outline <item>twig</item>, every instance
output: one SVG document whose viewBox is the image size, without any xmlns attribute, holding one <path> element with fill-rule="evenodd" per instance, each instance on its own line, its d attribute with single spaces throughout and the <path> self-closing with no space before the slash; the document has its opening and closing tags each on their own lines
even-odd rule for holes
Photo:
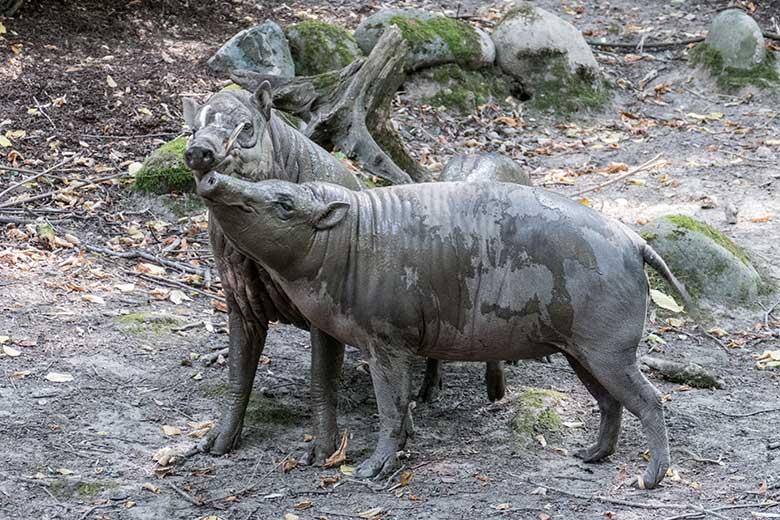
<svg viewBox="0 0 780 520">
<path fill-rule="evenodd" d="M 125 273 L 133 275 L 145 280 L 158 283 L 163 285 L 177 287 L 192 291 L 207 297 L 224 303 L 226 302 L 225 298 L 209 292 L 205 291 L 184 283 L 173 280 L 169 280 L 145 273 L 140 273 L 132 271 L 124 270 Z"/>
<path fill-rule="evenodd" d="M 662 154 L 657 154 L 654 158 L 632 169 L 625 173 L 598 185 L 576 192 L 570 195 L 571 197 L 575 197 L 594 191 L 599 190 L 605 187 L 625 179 L 640 172 L 648 169 L 655 165 Z"/>
<path fill-rule="evenodd" d="M 102 247 L 87 244 L 82 246 L 89 251 L 115 257 L 128 259 L 139 258 L 165 266 L 173 268 L 182 271 L 203 276 L 203 270 L 186 264 L 161 258 L 147 252 L 139 250 L 133 250 L 125 252 L 118 252 Z"/>
<path fill-rule="evenodd" d="M 619 499 L 616 499 L 601 495 L 589 495 L 570 491 L 544 484 L 536 483 L 530 480 L 524 479 L 529 483 L 537 487 L 541 487 L 565 495 L 584 500 L 590 501 L 594 500 L 598 501 L 639 508 L 652 509 L 688 509 L 692 506 L 680 504 L 666 504 L 658 502 L 637 502 Z M 507 472 L 511 476 L 523 480 L 523 477 Z"/>
<path fill-rule="evenodd" d="M 0 198 L 2 198 L 19 187 L 29 182 L 35 181 L 38 178 L 58 169 L 71 161 L 74 157 L 69 157 L 40 172 L 31 172 L 31 175 L 13 184 L 6 189 L 0 192 Z M 9 168 L 3 167 L 3 169 L 22 171 Z"/>
<path fill-rule="evenodd" d="M 38 220 L 28 219 L 4 215 L 0 215 L 0 224 L 9 224 L 22 225 L 38 223 Z M 46 219 L 45 222 L 54 224 L 68 221 L 70 219 Z"/>
<path fill-rule="evenodd" d="M 54 190 L 30 197 L 23 200 L 13 201 L 7 201 L 1 204 L 0 205 L 0 209 L 26 204 L 35 201 L 49 198 L 70 188 L 69 186 Z M 119 172 L 121 173 L 116 173 L 93 180 L 87 180 L 85 185 L 79 187 L 82 188 L 88 186 L 97 184 L 105 181 L 128 176 L 129 172 Z"/>
<path fill-rule="evenodd" d="M 767 508 L 779 506 L 780 502 L 766 502 L 764 503 L 755 503 L 721 506 L 708 510 L 703 509 L 696 513 L 689 513 L 665 518 L 664 520 L 677 520 L 685 518 L 692 518 L 706 514 L 712 514 L 715 516 L 719 516 L 723 518 L 723 515 L 719 515 L 715 512 L 737 509 L 741 509 L 757 507 L 763 507 Z"/>
<path fill-rule="evenodd" d="M 771 330 L 768 322 L 769 318 L 780 303 L 780 300 L 779 300 L 773 304 L 770 308 L 766 310 L 764 318 L 764 323 L 765 327 L 767 330 Z"/>
<path fill-rule="evenodd" d="M 689 39 L 671 42 L 646 43 L 642 41 L 629 43 L 617 42 L 599 42 L 591 40 L 587 40 L 588 45 L 595 47 L 607 47 L 623 49 L 638 49 L 641 43 L 642 48 L 647 49 L 647 48 L 660 49 L 670 48 L 680 46 L 686 46 L 693 43 L 698 43 L 704 41 L 705 37 L 697 37 Z"/>
<path fill-rule="evenodd" d="M 228 357 L 229 353 L 229 348 L 224 348 L 202 356 L 198 359 L 204 366 L 209 366 L 215 363 L 220 356 Z"/>
<path fill-rule="evenodd" d="M 703 330 L 699 333 L 704 336 L 705 336 L 715 342 L 721 348 L 727 353 L 730 353 L 730 349 L 718 338 L 710 333 L 706 331 Z"/>
<path fill-rule="evenodd" d="M 113 504 L 103 504 L 99 505 L 93 506 L 84 513 L 79 519 L 80 520 L 84 520 L 95 511 L 99 509 L 110 508 L 115 507 L 115 505 Z"/>
<path fill-rule="evenodd" d="M 197 500 L 168 480 L 164 481 L 178 494 L 192 504 L 199 507 L 203 505 L 201 501 Z"/>
<path fill-rule="evenodd" d="M 169 133 L 153 133 L 141 135 L 110 135 L 88 134 L 81 134 L 81 137 L 100 139 L 144 139 L 149 138 L 164 137 L 179 136 L 184 134 L 171 132 Z"/>
<path fill-rule="evenodd" d="M 238 496 L 243 494 L 257 486 L 261 482 L 264 480 L 280 467 L 290 458 L 290 455 L 288 454 L 278 463 L 270 470 L 265 474 L 260 477 L 257 481 L 251 482 L 241 490 L 235 493 L 231 493 L 226 495 L 215 498 L 202 503 L 201 505 L 210 505 L 212 504 L 233 496 Z"/>
<path fill-rule="evenodd" d="M 40 103 L 37 99 L 36 97 L 33 97 L 34 102 L 36 106 L 40 113 L 44 115 L 44 116 L 49 122 L 52 126 L 52 127 L 56 129 L 56 125 L 51 118 L 45 111 Z"/>
<path fill-rule="evenodd" d="M 742 418 L 749 417 L 761 414 L 766 413 L 780 412 L 780 407 L 758 410 L 751 412 L 738 414 L 734 414 L 729 412 L 722 411 L 714 408 L 709 407 L 705 407 L 707 409 L 725 416 L 735 418 Z"/>
<path fill-rule="evenodd" d="M 686 448 L 681 448 L 679 451 L 688 455 L 689 455 L 689 459 L 698 462 L 714 464 L 721 466 L 726 465 L 722 461 L 722 454 L 718 460 L 703 458 L 690 450 Z"/>
</svg>

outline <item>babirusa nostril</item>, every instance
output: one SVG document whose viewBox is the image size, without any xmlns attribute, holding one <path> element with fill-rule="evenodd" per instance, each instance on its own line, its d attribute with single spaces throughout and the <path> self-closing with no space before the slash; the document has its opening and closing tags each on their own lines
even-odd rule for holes
<svg viewBox="0 0 780 520">
<path fill-rule="evenodd" d="M 214 176 L 211 176 L 208 180 L 208 184 L 212 186 L 216 183 L 216 180 Z"/>
</svg>

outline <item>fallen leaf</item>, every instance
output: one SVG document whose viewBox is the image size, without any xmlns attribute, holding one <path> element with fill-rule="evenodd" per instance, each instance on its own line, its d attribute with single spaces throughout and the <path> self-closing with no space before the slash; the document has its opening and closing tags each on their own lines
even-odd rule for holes
<svg viewBox="0 0 780 520">
<path fill-rule="evenodd" d="M 72 382 L 74 379 L 72 375 L 68 373 L 64 373 L 50 372 L 45 377 L 48 381 L 58 383 Z"/>
<path fill-rule="evenodd" d="M 305 500 L 303 501 L 298 503 L 293 506 L 296 510 L 305 510 L 310 508 L 313 507 L 314 503 L 310 500 Z"/>
<path fill-rule="evenodd" d="M 1 20 L 0 22 L 0 35 L 5 34 L 6 34 L 7 30 Z"/>
<path fill-rule="evenodd" d="M 283 517 L 283 520 L 299 520 L 300 517 L 297 515 L 290 513 L 285 513 Z"/>
<path fill-rule="evenodd" d="M 541 520 L 551 520 L 552 518 L 549 514 L 542 512 L 540 512 L 538 516 L 538 519 Z"/>
<path fill-rule="evenodd" d="M 673 481 L 680 481 L 681 479 L 677 471 L 673 468 L 669 467 L 666 472 L 666 477 Z"/>
<path fill-rule="evenodd" d="M 11 131 L 6 131 L 5 136 L 11 139 L 19 139 L 23 138 L 27 135 L 25 130 L 15 130 Z"/>
<path fill-rule="evenodd" d="M 650 289 L 651 298 L 656 305 L 660 307 L 671 311 L 677 313 L 684 311 L 683 307 L 679 306 L 673 298 L 667 295 L 660 291 L 654 289 Z"/>
<path fill-rule="evenodd" d="M 24 378 L 28 376 L 32 373 L 30 370 L 23 370 L 21 371 L 16 371 L 9 377 L 14 380 L 19 380 Z"/>
<path fill-rule="evenodd" d="M 165 268 L 154 264 L 140 262 L 136 267 L 136 271 L 139 272 L 149 274 L 156 276 L 163 276 L 166 272 Z"/>
<path fill-rule="evenodd" d="M 357 514 L 358 517 L 365 519 L 371 519 L 380 515 L 384 511 L 382 507 L 375 507 Z"/>
<path fill-rule="evenodd" d="M 123 507 L 127 509 L 129 509 L 135 506 L 136 504 L 137 503 L 131 500 L 128 500 L 123 503 Z"/>
<path fill-rule="evenodd" d="M 147 108 L 143 107 L 137 109 L 139 113 L 140 113 L 146 116 L 150 117 L 153 115 L 151 111 Z"/>
<path fill-rule="evenodd" d="M 12 144 L 10 140 L 4 136 L 0 134 L 0 147 L 7 148 L 12 146 Z"/>
<path fill-rule="evenodd" d="M 341 473 L 347 476 L 353 476 L 355 468 L 353 466 L 345 465 L 341 465 L 339 469 Z"/>
<path fill-rule="evenodd" d="M 696 481 L 692 481 L 689 485 L 690 488 L 697 490 L 701 489 L 702 487 L 700 483 Z"/>
<path fill-rule="evenodd" d="M 303 437 L 303 441 L 306 442 L 310 442 L 313 440 L 313 436 L 309 434 L 304 434 Z"/>
<path fill-rule="evenodd" d="M 711 112 L 706 114 L 689 113 L 685 115 L 690 118 L 702 121 L 706 121 L 719 120 L 723 118 L 725 114 L 718 112 Z"/>
<path fill-rule="evenodd" d="M 287 473 L 299 466 L 299 461 L 294 458 L 289 458 L 284 461 L 282 465 L 282 469 L 283 473 Z"/>
<path fill-rule="evenodd" d="M 132 292 L 135 288 L 135 284 L 133 283 L 126 283 L 122 284 L 117 284 L 113 287 L 122 292 Z"/>
<path fill-rule="evenodd" d="M 2 335 L 1 337 L 0 335 L 0 344 L 4 344 L 10 342 L 11 337 Z"/>
<path fill-rule="evenodd" d="M 320 487 L 324 489 L 337 483 L 342 478 L 338 474 L 331 476 L 320 476 Z"/>
<path fill-rule="evenodd" d="M 64 468 L 60 468 L 56 470 L 56 472 L 62 475 L 73 475 L 74 473 L 74 471 Z"/>
<path fill-rule="evenodd" d="M 399 484 L 402 486 L 408 486 L 411 481 L 412 481 L 413 477 L 413 472 L 410 470 L 406 470 L 401 472 L 399 476 Z"/>
<path fill-rule="evenodd" d="M 347 437 L 347 432 L 346 429 L 343 433 L 339 448 L 331 456 L 326 459 L 324 466 L 325 468 L 329 468 L 337 466 L 342 464 L 346 459 Z"/>
<path fill-rule="evenodd" d="M 86 294 L 87 295 L 82 295 L 82 299 L 91 303 L 102 304 L 100 305 L 105 304 L 105 300 L 101 297 L 96 295 Z"/>
<path fill-rule="evenodd" d="M 182 291 L 177 289 L 172 289 L 169 295 L 168 299 L 175 304 L 178 305 L 186 301 L 191 301 L 193 300 Z"/>
<path fill-rule="evenodd" d="M 772 219 L 771 215 L 766 215 L 751 218 L 751 222 L 756 223 L 762 223 L 767 222 Z"/>
<path fill-rule="evenodd" d="M 500 503 L 493 507 L 497 510 L 507 510 L 511 508 L 511 503 Z"/>
<path fill-rule="evenodd" d="M 106 80 L 107 85 L 111 88 L 117 88 L 118 86 L 114 79 L 113 79 L 111 75 L 107 75 Z"/>
<path fill-rule="evenodd" d="M 19 357 L 21 354 L 21 352 L 9 346 L 4 346 L 3 345 L 2 350 L 4 354 L 10 357 Z"/>
<path fill-rule="evenodd" d="M 718 327 L 714 327 L 710 329 L 707 332 L 716 336 L 720 338 L 724 337 L 728 335 L 728 332 L 722 328 Z"/>
<path fill-rule="evenodd" d="M 147 482 L 142 485 L 142 489 L 149 491 L 153 493 L 158 494 L 160 493 L 160 488 L 150 483 Z"/>
<path fill-rule="evenodd" d="M 181 434 L 181 429 L 174 426 L 164 425 L 163 424 L 162 429 L 165 435 L 170 436 L 177 436 Z"/>
<path fill-rule="evenodd" d="M 156 452 L 151 458 L 161 466 L 167 466 L 171 464 L 175 461 L 175 453 L 172 447 L 163 447 Z"/>
</svg>

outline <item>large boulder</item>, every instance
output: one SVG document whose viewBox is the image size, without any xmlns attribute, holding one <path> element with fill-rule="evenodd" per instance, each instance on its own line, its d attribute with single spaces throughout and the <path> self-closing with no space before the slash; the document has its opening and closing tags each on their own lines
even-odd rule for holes
<svg viewBox="0 0 780 520">
<path fill-rule="evenodd" d="M 412 74 L 404 83 L 404 97 L 412 104 L 427 104 L 437 107 L 443 107 L 465 113 L 474 113 L 478 107 L 487 103 L 502 103 L 512 93 L 512 80 L 506 76 L 494 67 L 478 70 L 465 69 L 455 64 L 447 64 L 421 70 Z"/>
<path fill-rule="evenodd" d="M 355 39 L 364 53 L 369 54 L 387 27 L 395 24 L 400 30 L 409 47 L 406 66 L 409 71 L 442 64 L 454 63 L 471 68 L 477 68 L 494 63 L 495 55 L 495 48 L 491 39 L 485 32 L 475 28 L 465 22 L 417 9 L 403 9 L 388 8 L 379 11 L 363 20 L 354 32 Z"/>
<path fill-rule="evenodd" d="M 164 144 L 150 154 L 145 160 L 142 167 L 135 174 L 134 188 L 142 191 L 161 194 L 173 192 L 193 192 L 195 185 L 192 172 L 187 166 L 184 159 L 184 152 L 187 146 L 187 138 L 183 136 Z"/>
<path fill-rule="evenodd" d="M 216 73 L 225 74 L 233 70 L 247 70 L 259 73 L 287 77 L 295 76 L 295 68 L 287 40 L 281 28 L 275 23 L 267 20 L 266 23 L 243 30 L 237 34 L 221 47 L 207 62 L 210 69 Z"/>
<path fill-rule="evenodd" d="M 694 48 L 689 54 L 691 64 L 699 66 L 715 78 L 720 86 L 726 88 L 737 88 L 750 84 L 765 86 L 778 80 L 775 55 L 766 50 L 762 32 L 755 20 L 743 11 L 736 9 L 731 9 L 722 12 L 716 16 L 711 25 L 705 41 Z"/>
<path fill-rule="evenodd" d="M 647 224 L 641 230 L 641 234 L 659 254 L 663 257 L 673 273 L 683 282 L 691 295 L 700 302 L 711 304 L 744 304 L 754 302 L 761 286 L 761 278 L 750 262 L 744 251 L 726 236 L 707 224 L 685 215 L 666 215 Z"/>
<path fill-rule="evenodd" d="M 444 182 L 464 181 L 471 182 L 511 182 L 529 186 L 532 185 L 528 170 L 523 166 L 504 154 L 492 153 L 466 154 L 453 157 L 447 164 L 439 177 L 439 181 Z"/>
<path fill-rule="evenodd" d="M 319 21 L 305 21 L 289 27 L 286 32 L 295 66 L 295 73 L 299 76 L 310 76 L 341 69 L 352 62 L 362 54 L 353 36 L 347 31 L 339 26 Z"/>
<path fill-rule="evenodd" d="M 579 30 L 572 25 L 546 10 L 522 2 L 510 10 L 492 34 L 496 49 L 496 63 L 508 74 L 517 80 L 540 108 L 556 108 L 564 110 L 602 106 L 607 98 L 598 65 L 589 47 Z"/>
</svg>

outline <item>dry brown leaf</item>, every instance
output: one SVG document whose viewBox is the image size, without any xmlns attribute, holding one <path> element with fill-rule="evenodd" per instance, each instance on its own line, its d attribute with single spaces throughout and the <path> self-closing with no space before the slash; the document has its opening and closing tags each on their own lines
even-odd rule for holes
<svg viewBox="0 0 780 520">
<path fill-rule="evenodd" d="M 160 488 L 150 483 L 147 482 L 142 485 L 142 489 L 149 491 L 153 493 L 158 494 L 160 493 Z"/>
<path fill-rule="evenodd" d="M 136 267 L 136 271 L 139 272 L 153 275 L 154 276 L 163 276 L 166 272 L 165 268 L 154 264 L 147 263 L 141 262 Z"/>
<path fill-rule="evenodd" d="M 82 296 L 82 299 L 91 303 L 100 304 L 102 305 L 105 304 L 105 300 L 101 297 L 96 295 L 87 294 Z"/>
<path fill-rule="evenodd" d="M 341 480 L 341 476 L 337 474 L 329 476 L 320 476 L 320 487 L 324 489 L 335 484 Z"/>
<path fill-rule="evenodd" d="M 326 459 L 324 466 L 326 468 L 330 468 L 341 465 L 342 463 L 346 461 L 347 435 L 347 430 L 345 430 L 342 435 L 342 438 L 338 449 L 331 456 Z"/>
<path fill-rule="evenodd" d="M 310 508 L 314 505 L 313 501 L 309 500 L 305 500 L 303 501 L 298 503 L 293 506 L 296 510 L 305 510 Z"/>
<path fill-rule="evenodd" d="M 750 218 L 751 222 L 756 223 L 762 223 L 770 221 L 772 217 L 772 216 L 768 214 L 766 215 Z"/>
<path fill-rule="evenodd" d="M 380 515 L 384 510 L 382 507 L 375 507 L 357 514 L 358 517 L 365 519 L 372 519 Z"/>
<path fill-rule="evenodd" d="M 282 472 L 287 473 L 299 466 L 299 461 L 294 458 L 288 458 L 283 462 L 282 467 Z"/>
<path fill-rule="evenodd" d="M 168 425 L 163 425 L 162 428 L 163 431 L 166 436 L 177 436 L 181 434 L 181 429 L 177 427 Z"/>
</svg>

